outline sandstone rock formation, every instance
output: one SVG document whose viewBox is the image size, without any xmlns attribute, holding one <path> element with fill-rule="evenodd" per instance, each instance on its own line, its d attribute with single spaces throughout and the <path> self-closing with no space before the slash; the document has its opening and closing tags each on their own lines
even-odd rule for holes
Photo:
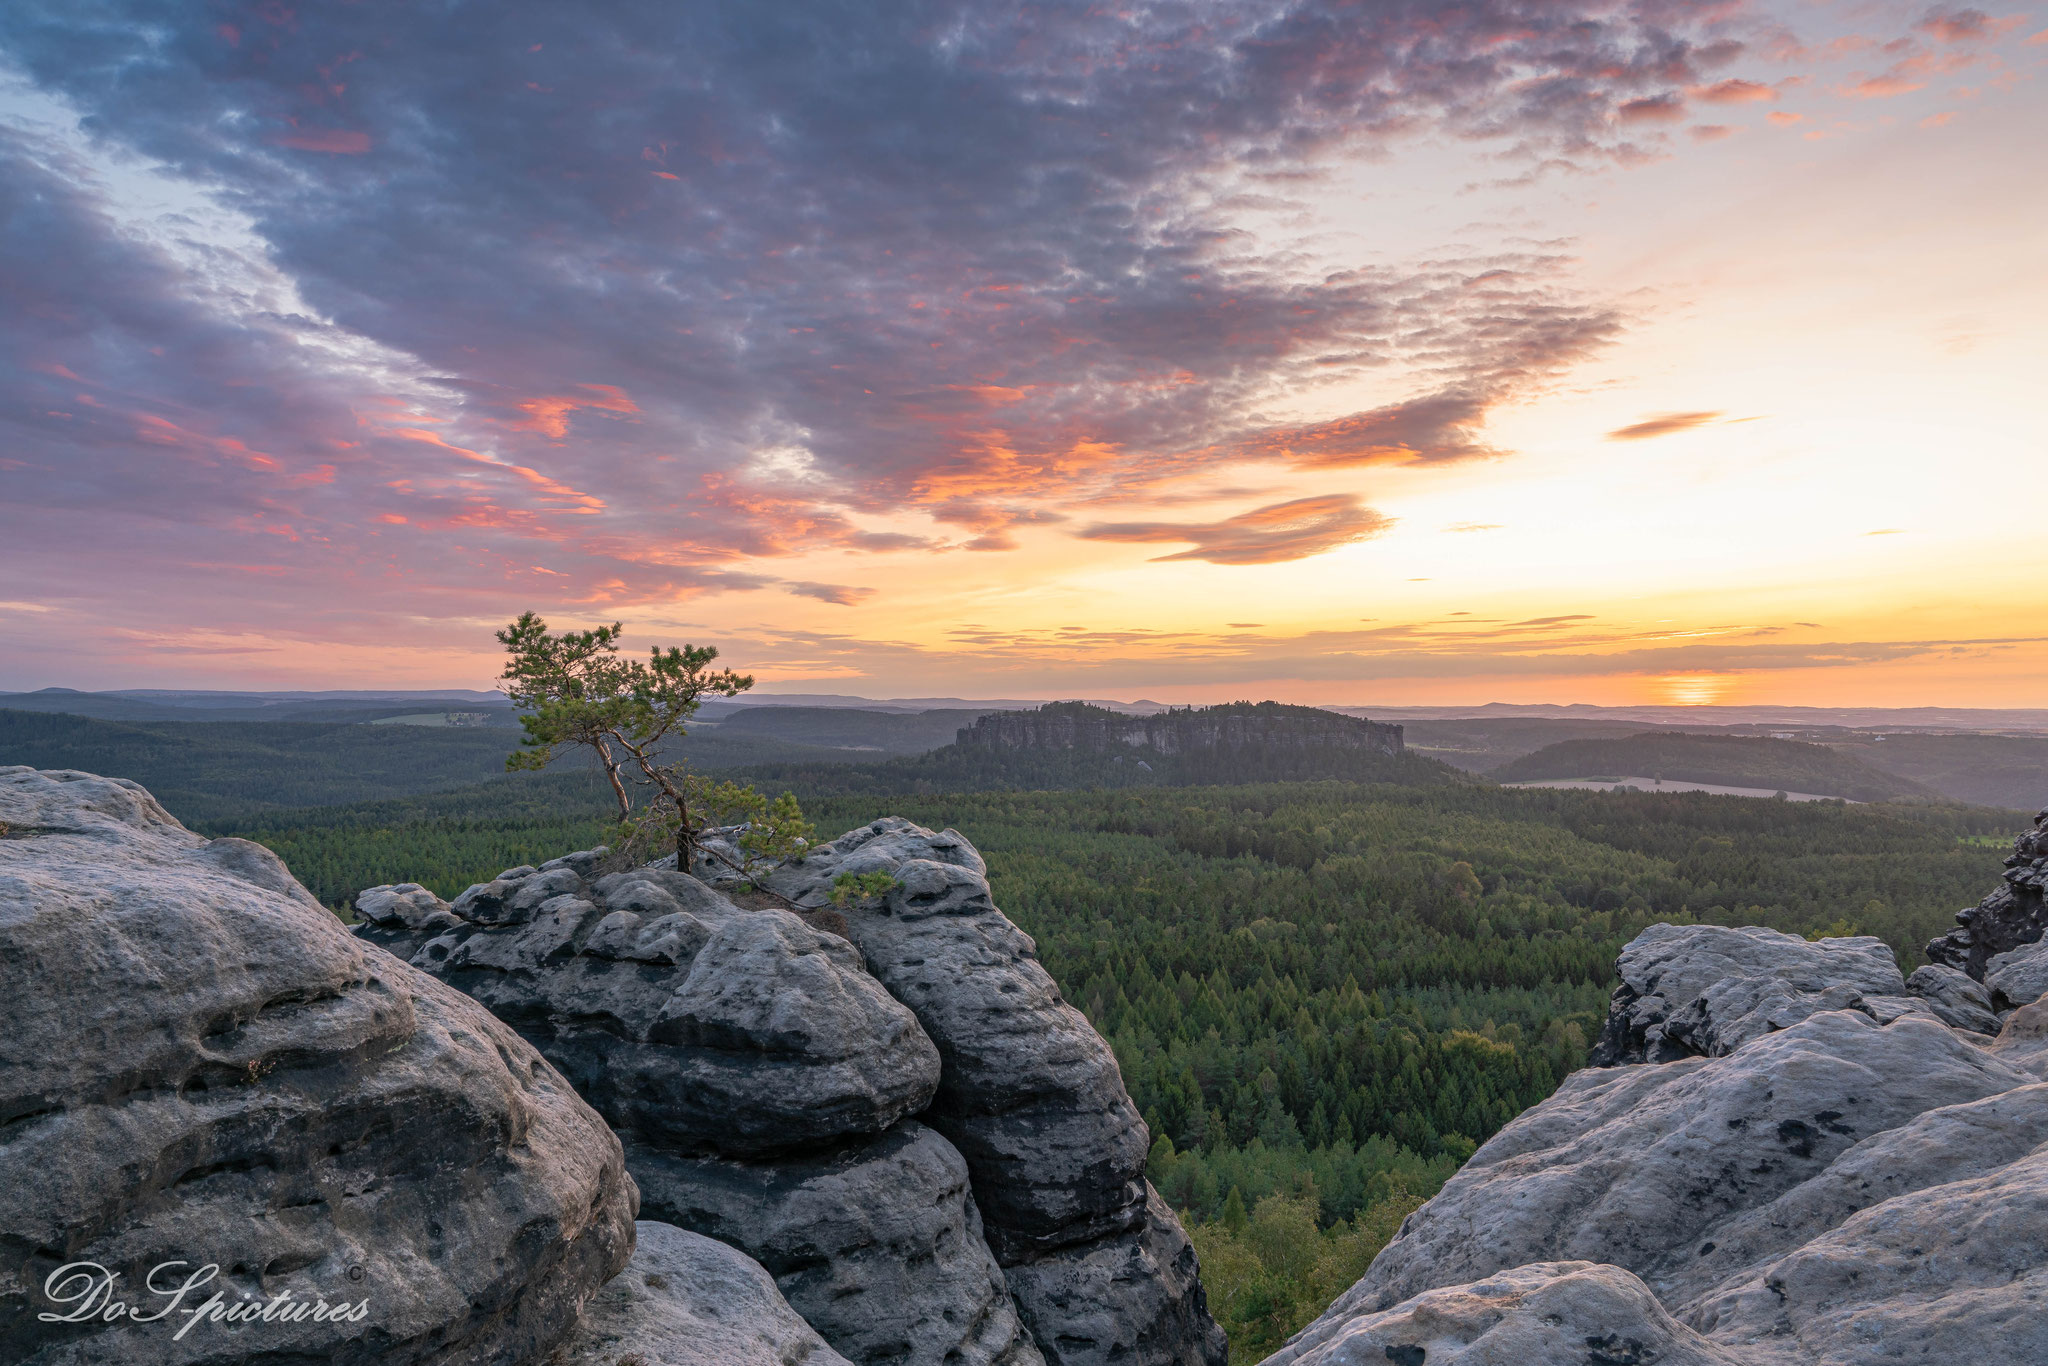
<svg viewBox="0 0 2048 1366">
<path fill-rule="evenodd" d="M 2048 1015 L 2048 1004 L 2013 1013 L 1997 1040 L 1942 1021 L 1934 1005 L 1982 1024 L 1983 1003 L 1938 973 L 1918 983 L 1929 1010 L 1894 1011 L 1895 978 L 1862 941 L 1806 942 L 1764 932 L 1656 926 L 1628 947 L 1603 1046 L 1648 1064 L 1584 1069 L 1484 1145 L 1438 1196 L 1413 1214 L 1361 1280 L 1271 1362 L 1360 1362 L 1383 1350 L 1385 1360 L 1561 1363 L 1599 1360 L 1739 1362 L 1763 1366 L 1867 1366 L 1896 1361 L 1965 1361 L 2004 1366 L 2048 1360 Z M 1588 1315 L 1615 1326 L 1613 1339 L 1578 1325 Z"/>
<path fill-rule="evenodd" d="M 1210 1319 L 1185 1234 L 1142 1177 L 1149 1136 L 1123 1086 L 1112 1052 L 1037 962 L 1035 945 L 994 906 L 981 855 L 956 831 L 935 832 L 889 817 L 848 833 L 768 875 L 766 886 L 799 906 L 826 905 L 840 875 L 889 872 L 896 884 L 885 896 L 844 908 L 849 933 L 878 979 L 913 1010 L 943 1058 L 939 1091 L 923 1120 L 951 1140 L 965 1157 L 995 1255 L 1042 1352 L 1061 1366 L 1113 1361 L 1221 1363 L 1226 1349 L 1220 1330 Z M 696 870 L 708 880 L 731 881 L 725 862 L 705 857 Z"/>
<path fill-rule="evenodd" d="M 637 1225 L 638 1243 L 627 1269 L 590 1299 L 569 1342 L 551 1361 L 551 1366 L 834 1366 L 849 1366 L 788 1304 L 767 1272 L 727 1244 L 661 1223 L 644 1221 Z"/>
<path fill-rule="evenodd" d="M 1666 1062 L 1690 1056 L 1722 1056 L 1750 1041 L 1823 1011 L 1856 1009 L 1883 1023 L 1906 1013 L 1933 1014 L 1919 999 L 1911 995 L 1887 945 L 1875 937 L 1827 939 L 1814 943 L 1770 929 L 1659 925 L 1650 926 L 1624 949 L 1616 965 L 1621 981 L 1613 994 L 1608 1020 L 1590 1058 L 1595 1067 L 1628 1062 Z"/>
<path fill-rule="evenodd" d="M 1041 1361 L 1149 1366 L 1221 1366 L 1223 1335 L 1208 1316 L 1186 1236 L 1142 1180 L 1148 1139 L 1105 1044 L 1036 963 L 1034 945 L 993 906 L 981 858 L 963 838 L 892 820 L 861 828 L 772 873 L 766 885 L 814 921 L 845 925 L 844 939 L 776 906 L 744 910 L 724 893 L 747 890 L 725 862 L 612 871 L 601 849 L 503 873 L 445 905 L 415 885 L 370 889 L 357 898 L 363 934 L 476 997 L 540 1048 L 620 1133 L 648 1215 L 721 1239 L 763 1263 L 790 1304 L 842 1355 L 861 1366 L 1040 1366 Z M 888 869 L 899 886 L 875 905 L 831 911 L 830 888 L 839 872 Z"/>
<path fill-rule="evenodd" d="M 1995 1009 L 2008 1010 L 2032 1003 L 2048 995 L 2048 942 L 2035 942 L 1994 956 L 1987 961 L 1984 983 Z"/>
<path fill-rule="evenodd" d="M 1953 1027 L 1987 1035 L 1996 1035 L 2001 1024 L 1984 987 L 1961 971 L 1941 964 L 1927 964 L 1918 968 L 1905 980 L 1908 992 L 1921 998 L 1937 1017 Z"/>
<path fill-rule="evenodd" d="M 684 1157 L 633 1147 L 627 1157 L 642 1190 L 642 1215 L 697 1230 L 740 1249 L 767 1268 L 797 1312 L 854 1363 L 898 1362 L 939 1356 L 960 1366 L 1035 1366 L 1039 1359 L 1020 1323 L 1001 1271 L 984 1240 L 964 1161 L 944 1137 L 914 1121 L 904 1121 L 877 1140 L 856 1142 L 770 1164 Z"/>
<path fill-rule="evenodd" d="M 444 905 L 416 885 L 370 889 L 356 899 L 364 937 L 412 954 L 412 962 L 475 997 L 537 1046 L 618 1131 L 643 1194 L 643 1214 L 721 1239 L 767 1265 L 785 1296 L 841 1354 L 858 1363 L 1040 1366 L 980 1232 L 961 1159 L 942 1138 L 905 1119 L 928 1106 L 939 1083 L 940 1057 L 911 1012 L 874 979 L 849 941 L 812 928 L 784 909 L 745 910 L 696 878 L 664 868 L 611 869 L 604 850 L 508 870 Z M 846 1200 L 829 1224 L 815 1225 L 835 1199 Z"/>
<path fill-rule="evenodd" d="M 1472 1283 L 1427 1291 L 1389 1309 L 1349 1317 L 1320 1319 L 1268 1361 L 1414 1366 L 1688 1366 L 1748 1366 L 1747 1359 L 1721 1349 L 1674 1320 L 1642 1282 L 1621 1268 L 1581 1261 L 1528 1264 Z"/>
<path fill-rule="evenodd" d="M 2048 931 L 2048 850 L 2048 809 L 2036 816 L 2033 829 L 2017 838 L 2000 885 L 1977 906 L 1957 913 L 1958 928 L 1931 942 L 1925 951 L 1931 960 L 1963 971 L 1976 980 L 1984 981 L 1991 958 L 2040 941 Z"/>
<path fill-rule="evenodd" d="M 624 1265 L 632 1247 L 631 1192 L 615 1137 L 549 1064 L 477 1003 L 355 939 L 261 846 L 189 833 L 136 784 L 78 773 L 0 768 L 0 1000 L 9 1044 L 0 1055 L 0 1360 L 44 1366 L 275 1362 L 537 1364 L 569 1330 L 583 1301 Z M 149 1289 L 153 1268 L 159 1286 L 216 1262 L 219 1277 L 156 1321 L 47 1322 L 38 1316 L 87 1306 L 88 1281 L 75 1274 L 48 1295 L 53 1270 L 89 1262 L 119 1276 L 113 1293 L 141 1316 L 169 1310 Z M 363 1302 L 361 1317 L 340 1323 L 300 1318 L 233 1324 L 185 1317 L 217 1289 L 224 1309 L 244 1302 Z"/>
<path fill-rule="evenodd" d="M 1124 1088 L 1111 1050 L 1076 1009 L 1066 1003 L 1036 957 L 1035 945 L 994 906 L 981 856 L 956 832 L 937 834 L 893 817 L 846 834 L 769 877 L 770 888 L 800 905 L 827 904 L 835 878 L 847 873 L 889 872 L 898 884 L 885 898 L 844 910 L 850 934 L 878 979 L 914 1011 L 943 1058 L 942 1082 L 928 1121 L 961 1148 L 974 1174 L 976 1193 L 999 1257 L 1008 1263 L 1042 1251 L 1136 1228 L 1144 1217 L 1143 1167 L 1150 1138 Z"/>
<path fill-rule="evenodd" d="M 469 994 L 527 1037 L 618 1130 L 641 1143 L 685 1153 L 763 1155 L 856 1134 L 876 1134 L 928 1104 L 938 1083 L 939 1057 L 912 1015 L 867 973 L 855 947 L 780 910 L 744 911 L 690 876 L 646 868 L 583 879 L 577 870 L 598 871 L 587 854 L 514 869 L 442 906 L 417 886 L 372 889 L 357 898 L 365 938 L 410 955 L 414 964 Z"/>
</svg>

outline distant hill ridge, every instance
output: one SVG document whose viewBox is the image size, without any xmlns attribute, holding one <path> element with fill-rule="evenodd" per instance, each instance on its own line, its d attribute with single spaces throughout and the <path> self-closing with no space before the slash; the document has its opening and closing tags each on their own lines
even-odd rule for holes
<svg viewBox="0 0 2048 1366">
<path fill-rule="evenodd" d="M 1628 737 L 1567 740 L 1532 752 L 1492 770 L 1488 776 L 1502 782 L 1637 776 L 1836 796 L 1860 802 L 1936 795 L 1932 789 L 1824 745 L 1772 738 L 1668 732 L 1648 732 Z"/>
<path fill-rule="evenodd" d="M 1240 702 L 1201 708 L 1174 709 L 1148 716 L 1131 715 L 1080 702 L 1055 702 L 1030 711 L 997 712 L 982 717 L 958 732 L 957 744 L 965 748 L 1110 750 L 1144 748 L 1169 757 L 1222 749 L 1346 749 L 1398 756 L 1405 751 L 1403 728 L 1316 708 L 1269 702 Z"/>
</svg>

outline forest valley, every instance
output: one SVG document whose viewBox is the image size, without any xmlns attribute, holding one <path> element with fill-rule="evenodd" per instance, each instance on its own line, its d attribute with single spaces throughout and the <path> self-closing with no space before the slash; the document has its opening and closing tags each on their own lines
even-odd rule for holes
<svg viewBox="0 0 2048 1366">
<path fill-rule="evenodd" d="M 1946 803 L 1796 803 L 1702 795 L 1504 789 L 1488 786 L 1294 782 L 1244 786 L 806 797 L 805 809 L 824 837 L 887 812 L 963 832 L 986 856 L 999 905 L 1037 941 L 1044 965 L 1115 1049 L 1127 1086 L 1155 1135 L 1149 1175 L 1193 1230 L 1213 1307 L 1239 1353 L 1263 1356 L 1355 1279 L 1404 1218 L 1486 1139 L 1584 1063 L 1624 943 L 1653 921 L 1764 925 L 1805 936 L 1880 935 L 1910 971 L 1925 944 L 1997 874 L 2003 844 L 2026 822 L 2014 812 Z M 307 886 L 342 913 L 360 887 L 417 880 L 445 898 L 505 867 L 600 843 L 608 831 L 603 783 L 587 771 L 522 776 L 453 792 L 204 823 L 206 834 L 239 834 L 273 847 Z"/>
</svg>

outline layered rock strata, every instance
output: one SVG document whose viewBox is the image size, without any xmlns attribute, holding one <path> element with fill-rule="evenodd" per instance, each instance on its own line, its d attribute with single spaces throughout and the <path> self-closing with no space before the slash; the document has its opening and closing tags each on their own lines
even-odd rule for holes
<svg viewBox="0 0 2048 1366">
<path fill-rule="evenodd" d="M 136 784 L 79 773 L 0 768 L 0 1005 L 8 1039 L 0 1052 L 0 1360 L 44 1366 L 194 1366 L 262 1360 L 333 1363 L 527 1363 L 542 1360 L 572 1327 L 581 1304 L 624 1265 L 632 1249 L 632 1191 L 615 1137 L 551 1065 L 476 1002 L 356 939 L 261 846 L 189 833 Z M 210 1264 L 219 1271 L 175 1307 L 150 1289 L 181 1283 Z M 230 1324 L 224 1314 L 248 1301 L 276 1309 L 266 1321 Z M 321 1302 L 359 1306 L 344 1320 L 287 1311 Z M 222 1318 L 188 1316 L 218 1291 Z M 92 1267 L 117 1278 L 97 1296 Z"/>
<path fill-rule="evenodd" d="M 767 1266 L 784 1296 L 839 1353 L 856 1364 L 1041 1366 L 980 1231 L 961 1159 L 940 1136 L 907 1119 L 928 1106 L 939 1084 L 940 1056 L 915 1019 L 867 970 L 856 946 L 781 909 L 744 909 L 692 876 L 661 868 L 613 869 L 603 849 L 509 870 L 444 904 L 416 884 L 372 889 L 357 897 L 362 933 L 475 997 L 544 1052 L 619 1132 L 648 1217 L 720 1239 Z"/>
</svg>

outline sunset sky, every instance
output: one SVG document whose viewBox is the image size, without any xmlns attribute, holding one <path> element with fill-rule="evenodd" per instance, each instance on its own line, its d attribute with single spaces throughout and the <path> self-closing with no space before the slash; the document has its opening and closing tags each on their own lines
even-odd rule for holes
<svg viewBox="0 0 2048 1366">
<path fill-rule="evenodd" d="M 12 0 L 0 8 L 0 687 L 490 687 L 497 627 L 530 606 L 561 626 L 624 620 L 630 644 L 710 642 L 772 692 L 1350 703 L 1649 702 L 2048 707 L 2048 4 L 1986 10 L 1883 3 L 1267 0 L 1262 3 L 680 3 L 670 0 L 202 4 L 192 0 Z"/>
</svg>

